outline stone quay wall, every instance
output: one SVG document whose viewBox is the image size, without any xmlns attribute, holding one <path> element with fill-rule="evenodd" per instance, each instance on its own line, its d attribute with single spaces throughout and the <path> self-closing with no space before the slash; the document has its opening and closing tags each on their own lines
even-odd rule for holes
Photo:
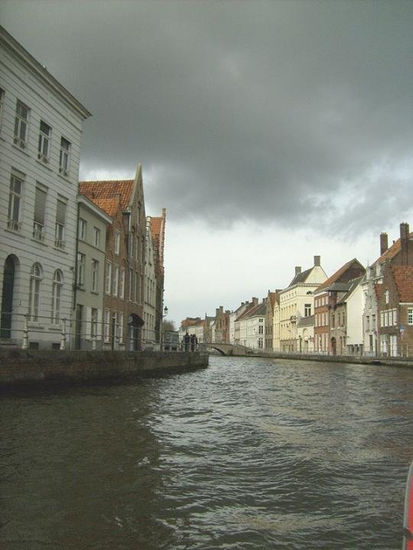
<svg viewBox="0 0 413 550">
<path fill-rule="evenodd" d="M 196 352 L 191 353 L 177 352 L 159 352 L 81 351 L 24 350 L 14 349 L 0 349 L 0 387 L 4 388 L 16 386 L 29 385 L 62 384 L 68 385 L 123 381 L 149 377 L 188 372 L 199 369 L 208 367 L 209 354 Z"/>
</svg>

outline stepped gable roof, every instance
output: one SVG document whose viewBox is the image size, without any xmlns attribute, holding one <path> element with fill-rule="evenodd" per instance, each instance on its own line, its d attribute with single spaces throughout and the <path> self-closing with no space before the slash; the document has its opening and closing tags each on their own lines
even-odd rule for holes
<svg viewBox="0 0 413 550">
<path fill-rule="evenodd" d="M 346 288 L 342 288 L 338 285 L 340 277 L 342 277 L 352 266 L 356 262 L 359 264 L 358 260 L 355 258 L 346 263 L 342 266 L 332 275 L 317 288 L 316 291 L 318 293 L 322 290 L 336 290 L 334 291 L 346 290 Z M 347 283 L 343 283 L 348 286 Z"/>
<path fill-rule="evenodd" d="M 392 259 L 400 252 L 401 248 L 401 242 L 400 238 L 399 238 L 376 260 L 372 265 L 374 266 L 378 264 L 382 264 Z M 409 240 L 413 240 L 413 232 L 409 232 Z"/>
<path fill-rule="evenodd" d="M 395 283 L 397 287 L 399 295 L 399 301 L 408 303 L 413 302 L 413 266 L 392 266 L 392 271 Z"/>
<path fill-rule="evenodd" d="M 135 180 L 106 180 L 104 181 L 85 181 L 79 182 L 79 192 L 84 195 L 90 200 L 96 204 L 112 217 L 120 209 L 122 211 L 126 210 L 129 206 L 135 182 Z"/>
<path fill-rule="evenodd" d="M 311 272 L 314 266 L 302 272 L 295 275 L 295 276 L 287 288 L 299 283 L 304 283 Z"/>
</svg>

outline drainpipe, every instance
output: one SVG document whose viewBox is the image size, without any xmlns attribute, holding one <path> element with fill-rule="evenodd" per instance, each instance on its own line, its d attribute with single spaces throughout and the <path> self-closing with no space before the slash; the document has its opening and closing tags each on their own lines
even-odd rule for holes
<svg viewBox="0 0 413 550">
<path fill-rule="evenodd" d="M 77 287 L 77 277 L 78 257 L 78 253 L 79 231 L 79 224 L 80 204 L 78 200 L 77 202 L 77 209 L 76 228 L 76 232 L 75 255 L 75 264 L 74 271 L 73 294 L 73 305 L 72 309 L 74 310 L 76 309 Z"/>
</svg>

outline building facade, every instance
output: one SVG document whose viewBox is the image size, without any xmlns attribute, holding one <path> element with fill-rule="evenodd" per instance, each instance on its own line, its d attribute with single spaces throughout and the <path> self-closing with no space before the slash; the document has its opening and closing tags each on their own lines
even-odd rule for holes
<svg viewBox="0 0 413 550">
<path fill-rule="evenodd" d="M 74 329 L 71 333 L 71 347 L 75 349 L 103 349 L 104 274 L 106 255 L 106 237 L 107 227 L 112 223 L 112 219 L 102 210 L 84 196 L 78 195 L 78 222 L 76 268 L 76 277 L 73 301 L 75 305 Z"/>
<path fill-rule="evenodd" d="M 300 343 L 297 327 L 297 321 L 302 317 L 311 317 L 314 313 L 314 291 L 328 278 L 321 265 L 320 256 L 314 256 L 314 266 L 302 272 L 300 266 L 295 267 L 295 276 L 288 287 L 280 292 L 280 351 L 287 352 L 298 352 Z"/>
<path fill-rule="evenodd" d="M 1 339 L 15 344 L 23 342 L 24 347 L 39 348 L 64 348 L 72 321 L 73 303 L 73 285 L 75 281 L 78 175 L 82 124 L 90 115 L 89 111 L 77 100 L 35 59 L 0 26 L 0 50 L 2 62 L 0 66 L 0 117 L 0 286 L 2 290 L 1 307 Z"/>
<path fill-rule="evenodd" d="M 381 233 L 380 238 L 380 256 L 374 263 L 367 268 L 365 276 L 361 283 L 364 295 L 364 307 L 362 316 L 363 320 L 363 344 L 364 354 L 372 356 L 382 353 L 388 354 L 388 349 L 385 345 L 385 339 L 380 340 L 379 302 L 382 296 L 383 286 L 383 273 L 386 266 L 413 266 L 413 233 L 410 233 L 408 223 L 400 223 L 400 238 L 394 241 L 390 248 L 388 245 L 388 237 L 387 233 Z"/>
<path fill-rule="evenodd" d="M 145 252 L 146 221 L 142 177 L 142 168 L 139 163 L 134 180 L 86 181 L 80 183 L 80 192 L 102 209 L 112 218 L 112 223 L 108 228 L 106 242 L 104 313 L 103 323 L 104 331 L 104 349 L 142 350 L 143 340 L 142 329 L 143 325 Z"/>
</svg>

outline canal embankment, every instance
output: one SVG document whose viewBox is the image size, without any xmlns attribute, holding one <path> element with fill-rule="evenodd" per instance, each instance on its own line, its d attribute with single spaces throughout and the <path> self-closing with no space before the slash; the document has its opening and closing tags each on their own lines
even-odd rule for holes
<svg viewBox="0 0 413 550">
<path fill-rule="evenodd" d="M 308 361 L 355 364 L 392 366 L 409 368 L 413 368 L 413 357 L 378 357 L 356 356 L 330 355 L 307 354 L 255 351 L 252 356 L 260 357 L 284 359 L 302 361 Z"/>
<path fill-rule="evenodd" d="M 153 351 L 133 352 L 111 351 L 82 351 L 26 350 L 14 348 L 10 349 L 0 349 L 0 387 L 5 388 L 14 386 L 56 384 L 68 385 L 119 382 L 147 377 L 162 376 L 188 372 L 208 367 L 208 354 L 199 352 L 186 353 L 182 352 L 157 352 Z"/>
</svg>

